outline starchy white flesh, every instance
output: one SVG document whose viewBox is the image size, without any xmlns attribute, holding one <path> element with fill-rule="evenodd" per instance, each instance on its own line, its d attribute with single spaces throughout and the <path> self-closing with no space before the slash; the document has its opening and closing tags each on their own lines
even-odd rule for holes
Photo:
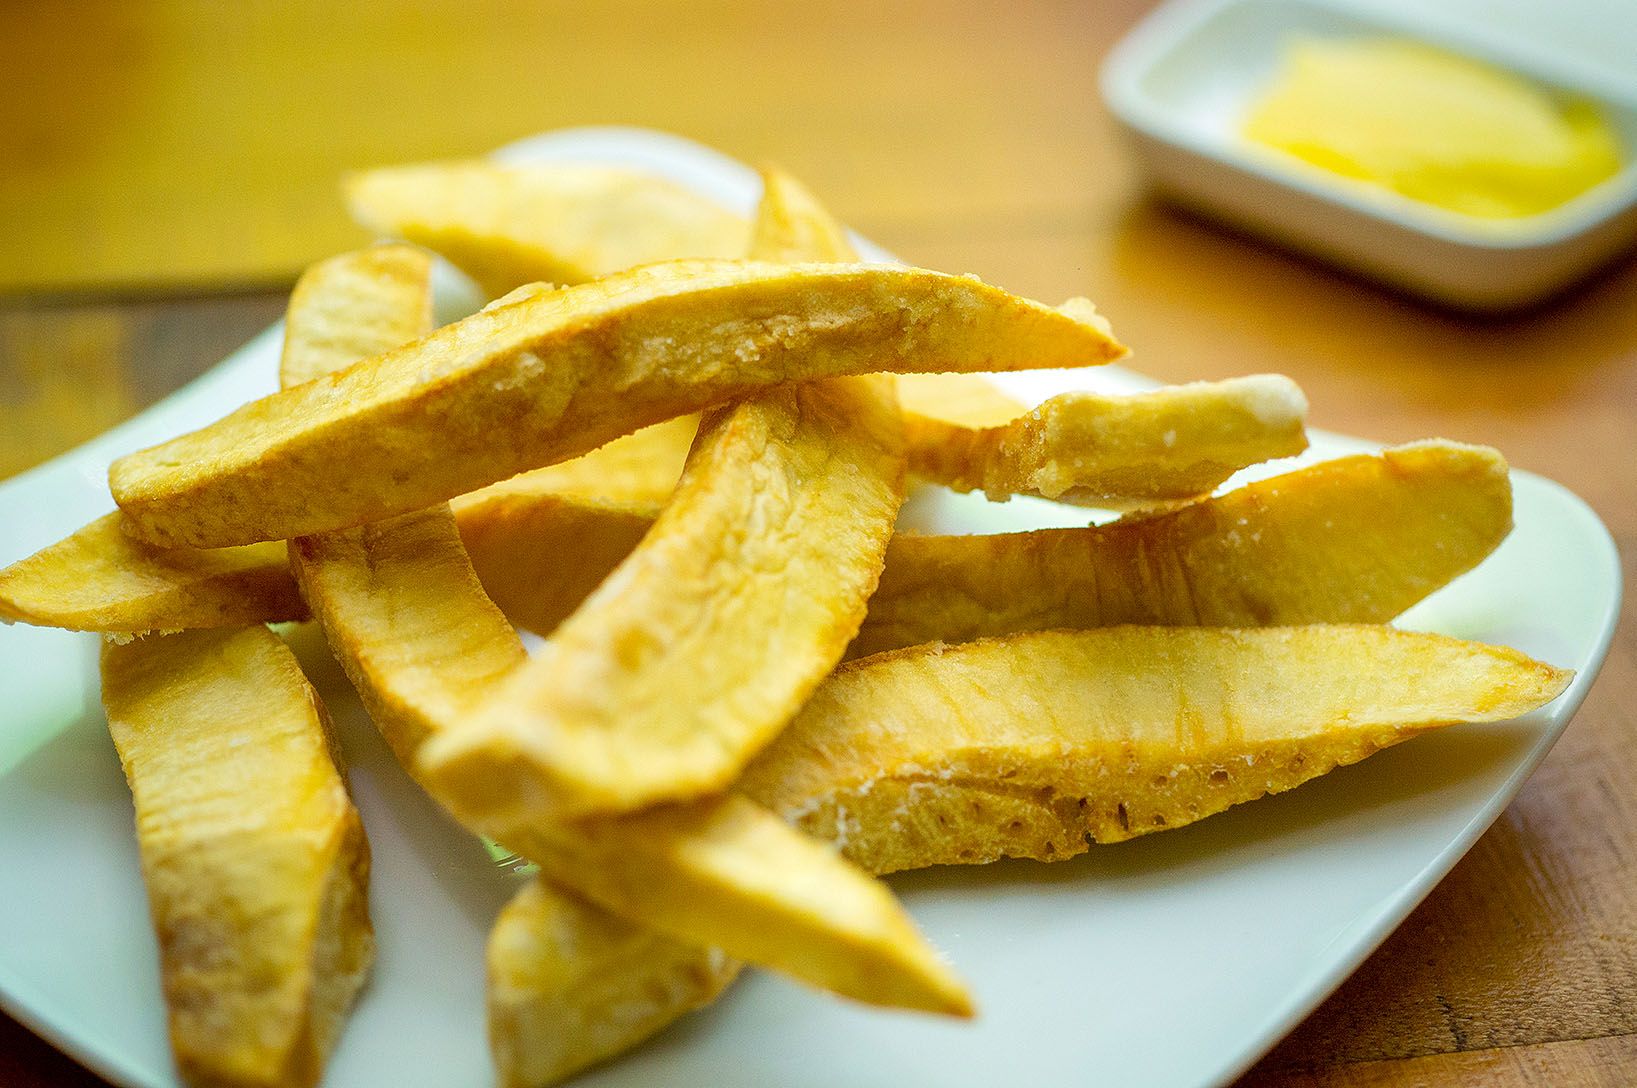
<svg viewBox="0 0 1637 1088">
<path fill-rule="evenodd" d="M 906 416 L 912 470 L 920 477 L 960 491 L 982 491 L 997 502 L 1021 494 L 1092 505 L 1117 505 L 1185 499 L 1208 493 L 1241 468 L 1305 450 L 1305 399 L 1296 384 L 1281 375 L 1261 375 L 1218 382 L 1199 382 L 1117 397 L 1085 392 L 1062 394 L 1005 423 L 980 428 L 916 413 Z"/>
<path fill-rule="evenodd" d="M 369 852 L 361 825 L 334 760 L 323 709 L 287 647 L 263 626 L 151 637 L 103 647 L 101 669 L 107 722 L 132 791 L 142 865 L 156 934 L 173 1050 L 183 1078 L 192 1085 L 281 1088 L 316 1084 L 374 954 L 367 908 Z"/>
<path fill-rule="evenodd" d="M 643 264 L 684 257 L 738 257 L 747 250 L 749 224 L 714 203 L 664 179 L 617 168 L 581 165 L 520 165 L 485 162 L 448 162 L 375 169 L 350 176 L 343 185 L 347 204 L 356 221 L 379 234 L 405 238 L 440 253 L 476 280 L 494 298 L 529 283 L 576 284 Z"/>
<path fill-rule="evenodd" d="M 1329 622 L 1386 622 L 1484 559 L 1511 528 L 1512 499 L 1506 463 L 1493 448 L 1429 441 L 1313 465 L 1162 514 L 1129 518 L 1101 526 L 985 536 L 895 537 L 866 621 L 848 653 L 853 657 L 930 641 L 957 642 L 1018 631 L 1131 624 L 1261 626 Z"/>
<path fill-rule="evenodd" d="M 1514 718 L 1556 698 L 1573 674 L 1532 660 L 1514 650 L 1381 626 L 1314 626 L 1281 628 L 1119 627 L 1080 632 L 1033 632 L 950 647 L 926 645 L 867 658 L 839 669 L 739 783 L 744 792 L 817 836 L 832 839 L 856 863 L 875 872 L 1021 856 L 1054 860 L 1082 852 L 1091 842 L 1110 842 L 1188 823 L 1244 801 L 1282 791 L 1435 727 Z"/>
<path fill-rule="evenodd" d="M 621 812 L 720 791 L 780 728 L 835 665 L 863 618 L 904 493 L 902 424 L 890 378 L 869 375 L 786 386 L 706 414 L 676 490 L 649 532 L 602 586 L 554 632 L 545 650 L 513 675 L 458 737 L 430 746 L 423 757 L 424 772 L 450 791 L 474 786 L 473 809 L 486 802 L 523 809 L 548 804 L 565 813 Z M 841 238 L 840 228 L 789 179 L 770 173 L 752 256 L 765 261 L 830 256 Z M 524 787 L 513 800 L 497 797 L 483 770 L 501 761 Z M 819 253 L 800 251 L 811 237 Z M 475 762 L 476 774 L 457 766 Z"/>
<path fill-rule="evenodd" d="M 678 939 L 722 950 L 860 1000 L 959 1014 L 970 1013 L 970 1001 L 961 985 L 917 932 L 887 888 L 744 798 L 721 798 L 632 817 L 565 825 L 528 810 L 499 821 L 473 811 L 472 793 L 454 794 L 423 778 L 433 796 L 464 823 L 541 865 L 547 874 L 599 904 Z M 501 677 L 525 664 L 528 658 L 514 629 L 482 591 L 461 544 L 453 514 L 446 504 L 383 522 L 296 539 L 291 546 L 291 566 L 335 653 L 388 744 L 414 774 L 421 745 L 468 722 L 477 703 Z M 306 327 L 303 311 L 293 307 L 287 318 L 287 336 L 301 337 Z M 507 769 L 495 766 L 489 776 L 492 790 L 507 791 Z"/>
<path fill-rule="evenodd" d="M 719 952 L 679 942 L 610 914 L 541 878 L 527 884 L 501 911 L 487 942 L 487 999 L 490 1042 L 500 1088 L 534 1088 L 555 1083 L 637 1045 L 687 1012 L 709 1003 L 736 977 L 740 965 Z"/>
<path fill-rule="evenodd" d="M 876 371 L 963 371 L 1085 366 L 1108 362 L 1125 353 L 1090 304 L 1078 299 L 1059 310 L 1007 294 L 971 278 L 887 266 L 711 261 L 655 264 L 482 311 L 403 347 L 244 406 L 204 429 L 115 461 L 109 482 L 134 534 L 153 543 L 214 548 L 338 529 L 419 509 L 515 474 L 577 456 L 641 427 L 790 382 Z"/>
</svg>

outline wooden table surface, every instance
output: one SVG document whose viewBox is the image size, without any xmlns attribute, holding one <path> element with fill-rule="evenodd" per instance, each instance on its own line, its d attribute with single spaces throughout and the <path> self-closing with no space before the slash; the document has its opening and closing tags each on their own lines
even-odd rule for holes
<svg viewBox="0 0 1637 1088">
<path fill-rule="evenodd" d="M 0 7 L 9 83 L 0 101 L 0 209 L 8 240 L 0 249 L 0 477 L 20 470 L 90 437 L 187 381 L 280 314 L 288 284 L 304 262 L 363 240 L 342 218 L 334 181 L 344 168 L 477 152 L 520 135 L 572 123 L 637 123 L 676 130 L 750 160 L 774 159 L 804 178 L 856 227 L 921 265 L 971 272 L 1034 298 L 1088 294 L 1110 315 L 1144 371 L 1172 381 L 1282 371 L 1307 389 L 1315 425 L 1394 442 L 1435 435 L 1487 443 L 1582 494 L 1613 529 L 1630 577 L 1637 544 L 1637 265 L 1628 260 L 1548 310 L 1485 322 L 1442 315 L 1169 211 L 1148 198 L 1097 97 L 1099 57 L 1147 4 L 848 4 L 435 2 L 408 5 L 84 3 Z M 1637 637 L 1628 621 L 1577 721 L 1500 821 L 1358 973 L 1242 1081 L 1259 1088 L 1637 1084 L 1637 744 Z M 0 1016 L 0 1085 L 61 1088 L 102 1083 Z"/>
</svg>

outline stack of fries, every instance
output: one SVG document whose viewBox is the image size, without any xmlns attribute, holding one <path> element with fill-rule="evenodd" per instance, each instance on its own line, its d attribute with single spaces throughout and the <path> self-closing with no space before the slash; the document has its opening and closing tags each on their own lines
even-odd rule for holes
<svg viewBox="0 0 1637 1088">
<path fill-rule="evenodd" d="M 921 866 L 1067 857 L 1287 789 L 1439 725 L 1513 718 L 1556 697 L 1569 675 L 1508 649 L 1388 628 L 1387 621 L 1483 559 L 1510 530 L 1509 476 L 1495 450 L 1434 441 L 1328 462 L 1209 497 L 1237 469 L 1304 449 L 1304 398 L 1286 378 L 1261 376 L 1117 398 L 1071 393 L 1025 411 L 978 374 L 1105 364 L 1126 351 L 1084 299 L 1049 308 L 968 278 L 858 261 L 845 232 L 794 180 L 770 170 L 754 225 L 656 178 L 611 169 L 445 164 L 372 172 L 349 182 L 348 199 L 364 224 L 407 241 L 327 259 L 304 274 L 290 301 L 278 393 L 111 467 L 116 512 L 0 573 L 0 617 L 100 633 L 108 726 L 130 779 L 178 1068 L 192 1084 L 307 1085 L 316 1082 L 372 960 L 366 833 L 349 799 L 322 705 L 271 623 L 314 619 L 403 767 L 458 821 L 540 866 L 495 922 L 487 952 L 491 1046 L 502 1086 L 545 1086 L 627 1049 L 721 992 L 747 962 L 863 1002 L 968 1017 L 970 994 L 875 875 Z M 1099 526 L 990 536 L 894 535 L 907 482 L 1143 511 Z M 468 271 L 497 301 L 458 323 L 432 328 L 428 249 Z M 517 630 L 547 638 L 531 657 Z"/>
</svg>

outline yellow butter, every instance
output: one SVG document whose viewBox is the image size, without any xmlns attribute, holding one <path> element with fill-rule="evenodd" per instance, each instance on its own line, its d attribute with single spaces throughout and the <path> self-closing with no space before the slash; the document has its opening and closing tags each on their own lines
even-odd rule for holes
<svg viewBox="0 0 1637 1088">
<path fill-rule="evenodd" d="M 1247 139 L 1287 153 L 1322 169 L 1466 215 L 1487 218 L 1511 218 L 1534 215 L 1560 205 L 1616 173 L 1621 164 L 1621 144 L 1603 114 L 1591 103 L 1567 99 L 1505 70 L 1413 41 L 1387 38 L 1304 39 L 1293 42 L 1271 87 L 1249 112 L 1242 130 Z"/>
</svg>

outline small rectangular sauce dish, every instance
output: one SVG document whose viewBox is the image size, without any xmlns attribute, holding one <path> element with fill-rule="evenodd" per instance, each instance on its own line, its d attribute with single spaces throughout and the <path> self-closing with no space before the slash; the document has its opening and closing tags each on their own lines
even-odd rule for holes
<svg viewBox="0 0 1637 1088">
<path fill-rule="evenodd" d="M 1637 240 L 1637 94 L 1574 57 L 1491 25 L 1463 33 L 1459 24 L 1427 21 L 1320 0 L 1174 0 L 1155 10 L 1117 45 L 1102 68 L 1102 94 L 1156 187 L 1171 200 L 1257 235 L 1442 305 L 1477 312 L 1501 312 L 1535 304 L 1595 271 Z M 1543 212 L 1504 219 L 1480 218 L 1421 202 L 1381 186 L 1358 182 L 1253 142 L 1241 133 L 1245 118 L 1277 78 L 1289 45 L 1296 39 L 1389 38 L 1417 41 L 1496 66 L 1551 93 L 1591 104 L 1605 119 L 1621 146 L 1619 167 L 1612 175 Z"/>
</svg>

